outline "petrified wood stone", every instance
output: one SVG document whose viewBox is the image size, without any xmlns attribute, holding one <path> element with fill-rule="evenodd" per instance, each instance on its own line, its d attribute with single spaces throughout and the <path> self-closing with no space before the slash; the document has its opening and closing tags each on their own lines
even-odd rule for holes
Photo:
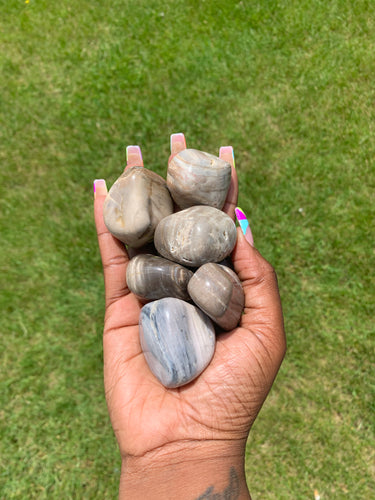
<svg viewBox="0 0 375 500">
<path fill-rule="evenodd" d="M 166 217 L 157 226 L 154 237 L 154 243 L 157 250 L 162 256 L 186 266 L 197 267 L 208 262 L 219 262 L 231 253 L 236 243 L 236 228 L 232 219 L 225 213 L 215 208 L 207 206 L 194 206 Z"/>
<path fill-rule="evenodd" d="M 189 296 L 187 292 L 187 286 L 190 279 L 193 275 L 191 271 L 176 263 L 155 255 L 147 254 L 138 255 L 131 259 L 127 267 L 126 276 L 127 285 L 130 290 L 141 298 L 152 300 L 159 299 L 165 297 L 172 297 L 189 300 Z"/>
<path fill-rule="evenodd" d="M 231 330 L 237 326 L 241 316 L 244 306 L 244 294 L 241 283 L 235 272 L 225 266 L 213 263 L 207 263 L 199 268 L 194 274 L 188 285 L 188 291 L 192 299 L 197 306 L 208 315 L 211 319 L 225 330 Z"/>
<path fill-rule="evenodd" d="M 215 334 L 212 322 L 203 312 L 193 305 L 176 298 L 164 298 L 145 305 L 141 310 L 139 331 L 142 349 L 149 367 L 153 373 L 164 386 L 170 388 L 178 387 L 188 383 L 197 377 L 208 365 L 214 353 L 215 345 Z"/>
<path fill-rule="evenodd" d="M 220 209 L 223 207 L 227 194 L 231 178 L 231 167 L 229 163 L 211 154 L 193 149 L 184 149 L 172 158 L 168 165 L 167 178 L 167 184 L 173 198 L 177 205 L 182 209 L 197 205 L 208 205 Z"/>
<path fill-rule="evenodd" d="M 109 231 L 119 240 L 132 247 L 137 248 L 152 240 L 156 226 L 165 217 L 173 213 L 173 203 L 164 179 L 155 173 L 143 167 L 133 167 L 123 173 L 112 186 L 106 198 L 103 209 L 104 221 Z"/>
</svg>

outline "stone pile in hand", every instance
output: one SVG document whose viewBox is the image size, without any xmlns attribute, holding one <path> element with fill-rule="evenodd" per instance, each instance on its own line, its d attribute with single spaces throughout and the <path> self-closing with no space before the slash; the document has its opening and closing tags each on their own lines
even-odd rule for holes
<svg viewBox="0 0 375 500">
<path fill-rule="evenodd" d="M 126 276 L 128 288 L 144 302 L 150 301 L 141 308 L 139 328 L 141 346 L 150 369 L 163 385 L 169 388 L 179 387 L 195 379 L 210 364 L 215 348 L 215 324 L 226 332 L 237 326 L 244 306 L 244 296 L 241 284 L 235 272 L 227 266 L 219 263 L 230 255 L 236 243 L 236 228 L 232 219 L 222 211 L 231 181 L 231 167 L 229 163 L 213 155 L 192 149 L 184 149 L 172 158 L 168 165 L 167 180 L 146 168 L 135 166 L 126 170 L 111 187 L 104 204 L 104 221 L 109 231 L 127 246 L 130 255 L 135 254 L 128 264 Z"/>
</svg>

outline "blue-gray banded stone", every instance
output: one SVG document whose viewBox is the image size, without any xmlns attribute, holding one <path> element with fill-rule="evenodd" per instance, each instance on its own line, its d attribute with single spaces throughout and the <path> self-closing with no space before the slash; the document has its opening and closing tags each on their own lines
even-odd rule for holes
<svg viewBox="0 0 375 500">
<path fill-rule="evenodd" d="M 195 306 L 179 299 L 173 298 L 164 298 L 147 304 L 141 309 L 139 328 L 141 346 L 150 370 L 165 387 L 170 388 L 178 387 L 189 383 L 202 373 L 212 359 L 215 348 L 215 333 L 213 324 L 209 318 Z"/>
<path fill-rule="evenodd" d="M 241 283 L 236 273 L 226 266 L 214 263 L 207 263 L 199 268 L 189 282 L 188 287 L 188 291 L 194 303 L 216 323 L 225 330 L 230 330 L 234 328 L 238 325 L 244 306 L 245 297 Z"/>
<path fill-rule="evenodd" d="M 176 263 L 155 255 L 147 254 L 140 254 L 131 259 L 127 266 L 126 277 L 127 287 L 138 296 L 144 299 L 151 300 L 160 299 L 166 297 L 173 297 L 185 300 L 189 300 L 189 295 L 187 291 L 187 286 L 190 279 L 193 275 L 193 272 Z"/>
<path fill-rule="evenodd" d="M 168 165 L 167 176 L 167 185 L 176 204 L 182 209 L 197 205 L 208 205 L 220 209 L 224 206 L 231 179 L 231 167 L 229 163 L 211 154 L 193 149 L 184 149 L 172 158 Z"/>
<path fill-rule="evenodd" d="M 135 166 L 125 171 L 116 181 L 108 192 L 103 208 L 104 221 L 109 231 L 118 239 L 131 247 L 138 248 L 152 240 L 156 226 L 163 218 L 173 213 L 173 202 L 164 179 L 155 173 L 143 167 Z"/>
<path fill-rule="evenodd" d="M 163 257 L 189 267 L 198 267 L 207 262 L 219 262 L 229 255 L 235 246 L 237 233 L 233 220 L 225 213 L 213 207 L 207 206 L 194 206 L 168 216 L 159 223 L 156 229 L 154 237 L 154 243 L 157 250 Z"/>
</svg>

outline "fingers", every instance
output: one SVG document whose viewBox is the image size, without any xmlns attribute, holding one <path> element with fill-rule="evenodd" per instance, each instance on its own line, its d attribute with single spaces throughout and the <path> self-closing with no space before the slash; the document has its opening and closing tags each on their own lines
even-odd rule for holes
<svg viewBox="0 0 375 500">
<path fill-rule="evenodd" d="M 100 179 L 94 181 L 94 212 L 99 246 L 103 267 L 105 286 L 106 304 L 108 305 L 121 296 L 127 293 L 126 280 L 126 266 L 129 259 L 124 245 L 111 234 L 105 225 L 103 217 L 103 207 L 107 192 L 105 180 Z"/>
<path fill-rule="evenodd" d="M 142 154 L 141 152 L 141 148 L 137 145 L 129 145 L 126 149 L 126 165 L 125 170 L 126 170 L 135 166 L 139 166 L 144 167 Z"/>
<path fill-rule="evenodd" d="M 110 234 L 104 223 L 103 216 L 103 207 L 105 198 L 107 191 L 105 180 L 95 180 L 94 187 L 96 190 L 94 208 L 99 245 L 103 265 L 104 273 L 107 303 L 112 301 L 127 292 L 126 283 L 126 265 L 129 259 L 127 252 L 123 244 Z M 230 146 L 220 148 L 219 156 L 230 164 L 232 168 L 232 172 L 231 181 L 226 201 L 223 209 L 233 220 L 234 218 L 238 195 L 238 181 L 236 171 L 234 165 L 234 159 L 233 148 Z M 136 145 L 131 145 L 126 148 L 126 165 L 125 170 L 135 166 L 144 166 L 141 149 Z M 179 152 L 186 148 L 186 141 L 183 133 L 171 134 L 170 142 L 171 154 L 171 158 Z"/>
<path fill-rule="evenodd" d="M 235 218 L 235 209 L 237 204 L 238 198 L 238 182 L 237 173 L 235 167 L 235 163 L 234 154 L 232 146 L 226 146 L 220 148 L 219 156 L 222 160 L 226 161 L 230 164 L 232 169 L 231 180 L 226 199 L 224 206 L 222 210 L 225 212 L 233 219 Z"/>
</svg>

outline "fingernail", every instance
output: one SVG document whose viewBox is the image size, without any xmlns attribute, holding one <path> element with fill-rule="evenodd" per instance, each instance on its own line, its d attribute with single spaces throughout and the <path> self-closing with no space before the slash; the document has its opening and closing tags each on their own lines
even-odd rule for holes
<svg viewBox="0 0 375 500">
<path fill-rule="evenodd" d="M 142 154 L 140 146 L 136 145 L 128 145 L 126 149 L 126 160 L 127 164 L 132 163 L 139 163 L 143 164 L 143 161 Z"/>
<path fill-rule="evenodd" d="M 241 208 L 237 207 L 235 210 L 236 217 L 239 224 L 244 235 L 246 240 L 249 242 L 251 246 L 254 246 L 254 241 L 250 226 L 245 214 Z"/>
<path fill-rule="evenodd" d="M 219 157 L 230 163 L 232 163 L 234 168 L 235 168 L 235 162 L 234 151 L 232 146 L 223 146 L 225 147 L 221 147 L 219 151 Z"/>
<path fill-rule="evenodd" d="M 181 150 L 186 149 L 186 141 L 185 137 L 183 133 L 174 133 L 176 134 L 171 134 L 170 139 L 170 148 L 171 154 L 176 154 L 181 151 Z"/>
<path fill-rule="evenodd" d="M 95 200 L 97 196 L 102 196 L 107 194 L 107 190 L 106 181 L 103 179 L 95 179 L 93 183 L 94 198 Z"/>
</svg>

